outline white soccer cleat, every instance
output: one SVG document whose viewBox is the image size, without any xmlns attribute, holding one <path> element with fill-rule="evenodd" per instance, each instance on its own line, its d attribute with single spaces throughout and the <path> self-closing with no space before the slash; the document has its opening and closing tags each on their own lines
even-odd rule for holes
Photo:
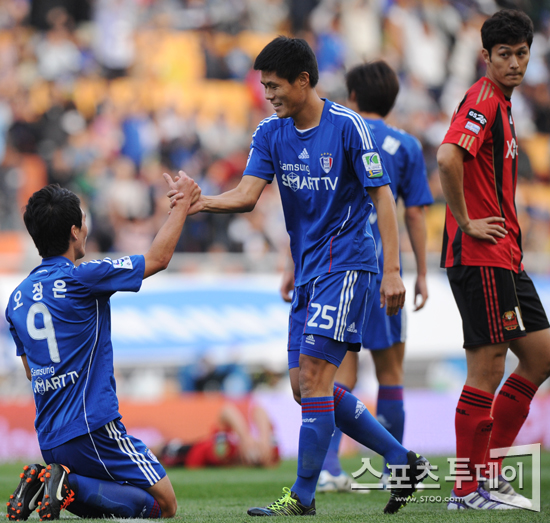
<svg viewBox="0 0 550 523">
<path fill-rule="evenodd" d="M 493 489 L 489 488 L 490 484 L 490 480 L 480 481 L 481 487 L 488 491 L 493 499 L 521 508 L 529 509 L 532 508 L 532 504 L 530 500 L 515 491 L 511 484 L 500 475 L 498 477 L 497 488 Z"/>
<path fill-rule="evenodd" d="M 463 497 L 458 497 L 452 490 L 450 496 L 451 501 L 448 502 L 447 509 L 450 510 L 461 510 L 465 509 L 484 510 L 502 510 L 517 509 L 518 507 L 499 502 L 480 486 L 473 492 Z"/>
<path fill-rule="evenodd" d="M 338 476 L 334 476 L 326 470 L 322 470 L 320 474 L 316 489 L 317 492 L 351 492 L 351 477 L 346 472 L 342 471 Z"/>
</svg>

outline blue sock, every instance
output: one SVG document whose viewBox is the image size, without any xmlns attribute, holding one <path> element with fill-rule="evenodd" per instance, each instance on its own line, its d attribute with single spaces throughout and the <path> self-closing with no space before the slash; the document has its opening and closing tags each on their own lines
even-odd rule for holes
<svg viewBox="0 0 550 523">
<path fill-rule="evenodd" d="M 336 476 L 340 475 L 342 472 L 341 466 L 338 455 L 343 432 L 337 427 L 335 427 L 322 469 L 328 471 L 331 475 Z M 348 387 L 340 383 L 335 382 L 335 385 L 349 392 L 351 391 Z"/>
<path fill-rule="evenodd" d="M 346 434 L 358 442 L 384 457 L 384 462 L 394 465 L 403 465 L 408 463 L 407 456 L 407 451 L 368 411 L 363 403 L 350 393 L 335 385 L 334 390 L 334 409 L 336 425 Z"/>
<path fill-rule="evenodd" d="M 334 397 L 301 398 L 302 424 L 299 439 L 298 464 L 297 479 L 291 490 L 298 495 L 301 503 L 307 506 L 311 505 L 314 495 L 317 482 L 335 426 L 334 415 Z"/>
<path fill-rule="evenodd" d="M 331 475 L 335 476 L 339 476 L 342 472 L 342 471 L 338 455 L 340 443 L 343 435 L 342 431 L 337 427 L 335 427 L 334 432 L 331 438 L 330 444 L 325 458 L 322 469 L 328 471 Z"/>
<path fill-rule="evenodd" d="M 96 479 L 70 473 L 68 478 L 71 489 L 75 492 L 75 500 L 66 508 L 71 512 L 80 517 L 95 518 L 101 517 L 130 518 L 161 518 L 161 511 L 159 505 L 149 493 L 142 489 L 128 484 L 122 485 L 115 482 Z"/>
<path fill-rule="evenodd" d="M 403 404 L 403 386 L 379 386 L 377 406 L 377 419 L 394 437 L 398 441 L 402 444 L 403 440 L 405 414 Z M 384 473 L 391 473 L 384 464 Z"/>
</svg>

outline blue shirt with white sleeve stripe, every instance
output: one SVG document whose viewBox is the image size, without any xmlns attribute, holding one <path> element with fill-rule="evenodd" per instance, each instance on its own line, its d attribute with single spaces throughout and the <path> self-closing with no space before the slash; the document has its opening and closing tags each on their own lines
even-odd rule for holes
<svg viewBox="0 0 550 523">
<path fill-rule="evenodd" d="M 108 258 L 82 263 L 77 267 L 63 256 L 45 258 L 11 294 L 6 310 L 6 316 L 19 356 L 25 355 L 30 369 L 36 408 L 35 426 L 41 450 L 48 450 L 77 437 L 93 431 L 113 420 L 120 418 L 113 367 L 113 351 L 111 340 L 110 298 L 117 291 L 138 291 L 141 287 L 145 266 L 144 256 L 138 255 L 112 260 Z"/>
<path fill-rule="evenodd" d="M 302 285 L 323 274 L 348 270 L 362 270 L 378 273 L 376 248 L 368 218 L 373 206 L 365 188 L 390 184 L 390 179 L 382 165 L 379 151 L 374 138 L 364 120 L 356 112 L 326 99 L 319 126 L 302 132 L 297 130 L 291 117 L 280 119 L 275 115 L 265 119 L 258 126 L 253 136 L 247 165 L 244 174 L 259 177 L 271 183 L 276 175 L 281 196 L 286 225 L 290 238 L 292 256 L 295 263 L 295 285 Z"/>
</svg>

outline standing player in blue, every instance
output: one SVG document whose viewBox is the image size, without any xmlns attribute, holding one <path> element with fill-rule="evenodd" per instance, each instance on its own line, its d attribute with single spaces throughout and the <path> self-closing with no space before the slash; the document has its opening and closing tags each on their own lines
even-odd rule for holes
<svg viewBox="0 0 550 523">
<path fill-rule="evenodd" d="M 113 350 L 110 331 L 110 297 L 117 291 L 138 291 L 144 279 L 166 268 L 174 251 L 190 206 L 200 195 L 200 189 L 191 179 L 182 174 L 175 184 L 170 178 L 171 187 L 178 191 L 179 199 L 145 255 L 127 256 L 114 261 L 108 258 L 75 265 L 85 254 L 87 231 L 86 216 L 76 195 L 56 185 L 50 185 L 31 195 L 24 214 L 25 224 L 43 260 L 12 293 L 6 311 L 6 318 L 33 390 L 36 408 L 35 426 L 41 451 L 47 466 L 36 464 L 25 467 L 19 485 L 8 502 L 7 516 L 12 520 L 26 520 L 38 504 L 40 520 L 59 519 L 60 510 L 69 507 L 71 512 L 82 517 L 150 518 L 174 517 L 178 505 L 170 480 L 152 452 L 139 440 L 127 434 L 119 413 L 113 370 Z"/>
<path fill-rule="evenodd" d="M 315 89 L 319 77 L 315 55 L 304 40 L 278 37 L 267 45 L 256 58 L 254 69 L 260 70 L 266 98 L 272 103 L 276 113 L 261 122 L 254 134 L 244 175 L 236 188 L 218 196 L 202 196 L 188 212 L 245 212 L 253 209 L 265 186 L 277 176 L 295 269 L 296 288 L 290 314 L 288 354 L 291 384 L 295 398 L 302 406 L 302 424 L 300 432 L 297 479 L 291 489 L 285 487 L 281 498 L 268 506 L 248 509 L 251 516 L 310 515 L 315 513 L 314 493 L 320 471 L 336 424 L 342 431 L 383 456 L 387 463 L 400 466 L 406 477 L 403 488 L 393 490 L 384 512 L 395 513 L 414 491 L 417 479 L 428 465 L 426 459 L 407 450 L 373 418 L 359 400 L 341 388 L 334 386 L 334 374 L 348 350 L 359 350 L 366 305 L 372 302 L 371 295 L 378 270 L 374 239 L 367 219 L 371 209 L 369 195 L 377 210 L 380 232 L 386 256 L 380 294 L 389 314 L 393 315 L 403 306 L 405 291 L 399 272 L 398 235 L 394 198 L 389 187 L 389 177 L 383 170 L 375 142 L 363 120 L 353 111 L 319 97 Z"/>
<path fill-rule="evenodd" d="M 403 131 L 387 125 L 384 120 L 394 105 L 399 89 L 399 81 L 394 71 L 382 60 L 353 67 L 346 75 L 349 105 L 363 117 L 379 145 L 383 165 L 390 175 L 392 193 L 395 200 L 402 197 L 405 207 L 405 222 L 416 262 L 417 274 L 415 285 L 415 311 L 423 307 L 428 296 L 426 280 L 426 229 L 424 207 L 433 203 L 421 148 L 417 139 Z M 383 308 L 373 307 L 363 330 L 362 346 L 371 350 L 379 387 L 377 406 L 377 417 L 381 424 L 402 444 L 405 415 L 403 405 L 403 362 L 405 349 L 406 327 L 405 311 L 400 310 L 390 317 Z M 317 491 L 350 490 L 351 478 L 339 467 L 338 450 L 342 433 L 337 428 L 332 439 L 317 487 Z M 336 375 L 336 382 L 347 390 L 353 390 L 357 380 L 358 353 L 348 352 Z M 376 213 L 372 212 L 369 219 L 376 243 L 379 263 L 383 262 L 384 257 Z M 380 302 L 381 274 L 377 278 L 374 302 Z M 387 484 L 391 472 L 385 465 L 382 483 Z"/>
</svg>

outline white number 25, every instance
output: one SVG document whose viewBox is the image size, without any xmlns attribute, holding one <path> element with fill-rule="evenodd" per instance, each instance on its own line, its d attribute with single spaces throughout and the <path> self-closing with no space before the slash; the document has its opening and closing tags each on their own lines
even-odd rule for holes
<svg viewBox="0 0 550 523">
<path fill-rule="evenodd" d="M 329 314 L 336 310 L 336 307 L 328 305 L 323 305 L 316 303 L 310 303 L 310 306 L 316 310 L 312 318 L 308 322 L 308 326 L 313 327 L 318 327 L 324 329 L 331 329 L 334 323 L 333 317 Z M 318 324 L 315 321 L 321 312 L 321 319 L 327 320 L 328 323 Z"/>
</svg>

